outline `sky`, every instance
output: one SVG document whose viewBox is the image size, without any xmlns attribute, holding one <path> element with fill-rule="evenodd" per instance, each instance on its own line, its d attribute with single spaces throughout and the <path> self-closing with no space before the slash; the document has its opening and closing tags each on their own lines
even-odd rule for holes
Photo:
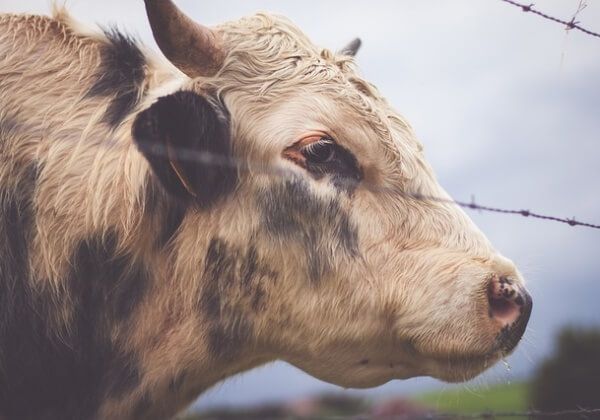
<svg viewBox="0 0 600 420">
<path fill-rule="evenodd" d="M 523 209 L 600 224 L 600 39 L 573 31 L 498 0 L 408 0 L 356 2 L 334 0 L 276 1 L 221 0 L 209 6 L 207 1 L 180 0 L 176 3 L 191 17 L 204 24 L 215 24 L 259 11 L 273 11 L 288 16 L 318 44 L 336 51 L 358 35 L 364 43 L 356 58 L 362 72 L 410 122 L 424 146 L 426 156 L 441 183 L 455 199 L 511 209 Z M 501 253 L 512 259 L 524 274 L 534 301 L 534 310 L 522 343 L 508 360 L 466 385 L 448 385 L 427 377 L 393 382 L 368 391 L 345 390 L 323 383 L 280 361 L 230 379 L 204 394 L 194 406 L 199 409 L 217 405 L 242 405 L 293 399 L 321 392 L 345 393 L 379 397 L 417 392 L 426 389 L 482 386 L 525 378 L 551 353 L 555 332 L 564 325 L 600 326 L 600 231 L 514 216 L 467 211 Z M 154 46 L 141 0 L 69 0 L 67 4 L 73 15 L 87 24 L 115 25 L 139 36 L 147 45 Z M 569 21 L 581 0 L 537 0 L 534 8 Z M 45 13 L 50 9 L 46 0 L 0 0 L 0 11 Z M 587 7 L 577 16 L 581 26 L 600 33 L 600 0 L 587 0 Z"/>
</svg>

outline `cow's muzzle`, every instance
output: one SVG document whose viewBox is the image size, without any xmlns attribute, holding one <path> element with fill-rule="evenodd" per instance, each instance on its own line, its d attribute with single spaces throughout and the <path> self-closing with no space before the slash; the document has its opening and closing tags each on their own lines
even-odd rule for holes
<svg viewBox="0 0 600 420">
<path fill-rule="evenodd" d="M 506 354 L 510 353 L 519 342 L 525 331 L 532 309 L 532 298 L 521 284 L 514 280 L 504 277 L 491 279 L 488 288 L 489 316 L 501 325 L 497 338 L 498 349 Z"/>
</svg>

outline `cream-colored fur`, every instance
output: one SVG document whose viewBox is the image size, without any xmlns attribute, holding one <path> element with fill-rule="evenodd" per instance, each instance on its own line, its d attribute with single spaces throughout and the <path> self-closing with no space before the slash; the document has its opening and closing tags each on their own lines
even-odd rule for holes
<svg viewBox="0 0 600 420">
<path fill-rule="evenodd" d="M 63 282 L 77 244 L 86 237 L 117 231 L 120 247 L 148 265 L 153 276 L 150 290 L 134 313 L 132 322 L 113 332 L 139 357 L 144 375 L 140 386 L 121 400 L 109 399 L 101 406 L 100 418 L 126 418 L 144 395 L 151 395 L 154 416 L 171 416 L 188 404 L 200 393 L 225 377 L 275 359 L 285 360 L 324 380 L 350 387 L 374 386 L 393 379 L 427 374 L 449 380 L 468 379 L 495 362 L 503 354 L 493 348 L 498 327 L 487 315 L 486 285 L 490 278 L 503 276 L 523 280 L 511 262 L 500 256 L 462 211 L 449 203 L 415 200 L 390 190 L 446 197 L 425 160 L 420 145 L 408 123 L 385 101 L 376 88 L 361 78 L 352 59 L 318 48 L 284 17 L 260 14 L 219 26 L 228 54 L 222 69 L 214 77 L 191 80 L 151 52 L 147 52 L 146 93 L 134 112 L 114 131 L 100 121 L 110 100 L 87 96 L 101 62 L 99 47 L 107 41 L 101 33 L 78 27 L 63 9 L 51 17 L 2 15 L 0 21 L 0 127 L 0 184 L 14 190 L 31 164 L 39 171 L 34 195 L 35 227 L 30 244 L 32 276 L 38 288 L 50 290 L 63 303 L 54 320 L 57 330 L 69 330 L 73 314 L 68 290 Z M 189 211 L 169 246 L 158 251 L 151 246 L 153 231 L 159 229 L 160 215 L 143 217 L 150 167 L 131 141 L 131 126 L 137 112 L 178 89 L 217 93 L 229 111 L 235 158 L 248 164 L 234 193 L 209 211 Z M 256 162 L 278 166 L 304 179 L 311 198 L 324 203 L 335 202 L 357 231 L 358 255 L 345 254 L 333 234 L 319 238 L 318 245 L 330 267 L 317 286 L 308 281 L 303 240 L 277 238 L 266 232 L 261 212 L 270 191 L 285 183 L 285 178 L 258 170 Z M 252 242 L 265 270 L 247 285 L 235 278 L 229 286 L 219 285 L 220 309 L 232 319 L 222 320 L 223 335 L 234 335 L 242 319 L 249 333 L 234 353 L 216 357 L 208 349 L 210 320 L 198 312 L 198 302 L 211 286 L 206 284 L 206 252 L 214 237 L 226 241 L 231 256 L 241 259 Z M 357 158 L 364 174 L 363 183 L 382 188 L 380 193 L 359 186 L 351 197 L 340 194 L 326 180 L 314 181 L 281 153 L 311 130 L 325 131 Z M 180 393 L 168 393 L 168 382 L 184 369 L 187 373 Z M 247 287 L 261 291 L 260 310 L 254 309 Z M 313 225 L 326 233 L 334 228 L 317 219 Z"/>
</svg>

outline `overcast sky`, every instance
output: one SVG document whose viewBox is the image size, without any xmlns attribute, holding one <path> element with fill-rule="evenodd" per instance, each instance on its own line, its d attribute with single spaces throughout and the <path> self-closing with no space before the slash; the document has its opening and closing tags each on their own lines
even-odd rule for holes
<svg viewBox="0 0 600 420">
<path fill-rule="evenodd" d="M 196 20 L 210 25 L 262 10 L 279 12 L 291 18 L 318 44 L 335 50 L 357 35 L 364 40 L 357 59 L 366 78 L 376 85 L 413 125 L 442 184 L 458 200 L 469 201 L 473 195 L 479 204 L 529 210 L 600 224 L 600 40 L 577 31 L 565 32 L 564 28 L 498 0 L 405 0 L 371 2 L 325 1 L 268 1 L 220 0 L 215 2 L 178 0 L 180 7 Z M 555 329 L 567 324 L 600 326 L 600 231 L 505 215 L 468 212 L 500 251 L 515 261 L 525 275 L 534 299 L 534 310 L 524 341 L 509 360 L 510 372 L 501 364 L 473 382 L 480 384 L 519 379 L 530 372 L 550 352 Z M 277 363 L 231 379 L 205 394 L 197 405 L 201 407 L 224 403 L 242 404 L 293 398 L 321 391 L 343 392 L 337 387 L 325 384 L 285 364 Z M 140 36 L 148 45 L 153 45 L 141 0 L 68 0 L 72 13 L 86 23 L 115 24 Z M 393 382 L 365 393 L 376 396 L 410 392 L 431 387 L 450 387 L 432 379 L 418 378 Z M 536 8 L 569 21 L 580 0 L 536 0 Z M 48 12 L 46 0 L 0 0 L 0 11 Z M 600 0 L 587 0 L 588 7 L 577 16 L 582 26 L 600 33 Z"/>
</svg>

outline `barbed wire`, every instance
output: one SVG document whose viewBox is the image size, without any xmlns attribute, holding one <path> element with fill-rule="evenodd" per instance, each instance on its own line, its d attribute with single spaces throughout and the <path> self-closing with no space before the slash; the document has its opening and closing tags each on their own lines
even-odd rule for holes
<svg viewBox="0 0 600 420">
<path fill-rule="evenodd" d="M 600 408 L 590 409 L 582 408 L 578 409 L 555 411 L 551 412 L 534 410 L 526 411 L 500 412 L 489 411 L 477 413 L 462 414 L 458 413 L 448 413 L 430 412 L 415 414 L 408 414 L 390 415 L 382 416 L 387 420 L 441 420 L 445 419 L 460 420 L 486 419 L 505 418 L 526 418 L 530 419 L 549 418 L 563 418 L 566 416 L 579 416 L 583 419 L 587 419 L 589 415 L 600 414 Z M 368 415 L 345 416 L 291 417 L 297 419 L 308 419 L 335 420 L 366 420 L 372 418 L 382 418 L 381 416 L 366 414 Z"/>
<path fill-rule="evenodd" d="M 350 188 L 362 187 L 374 193 L 386 193 L 420 201 L 430 201 L 457 205 L 467 209 L 485 212 L 516 215 L 566 224 L 573 227 L 578 226 L 600 230 L 600 225 L 579 221 L 574 218 L 565 218 L 542 214 L 525 209 L 520 210 L 500 208 L 477 204 L 473 196 L 470 202 L 461 201 L 450 198 L 439 197 L 415 192 L 406 191 L 397 187 L 389 187 L 370 184 L 363 181 L 358 181 L 351 179 L 342 179 L 334 181 L 339 185 Z M 298 177 L 298 172 L 280 165 L 237 159 L 204 151 L 200 151 L 184 148 L 175 148 L 175 154 L 178 159 L 192 161 L 205 165 L 230 167 L 238 170 L 258 173 L 270 176 L 278 176 L 294 179 Z M 155 143 L 147 149 L 150 153 L 163 156 L 168 156 L 168 152 L 163 144 Z"/>
<path fill-rule="evenodd" d="M 594 229 L 600 229 L 600 225 L 577 221 L 575 218 L 563 218 L 539 214 L 526 210 L 510 210 L 491 207 L 478 205 L 475 202 L 467 203 L 454 200 L 455 203 L 461 207 L 489 212 L 520 215 L 524 217 L 530 217 L 545 220 L 567 224 L 571 226 L 581 226 Z"/>
<path fill-rule="evenodd" d="M 589 415 L 600 414 L 600 409 L 589 409 L 581 408 L 578 409 L 547 412 L 535 410 L 519 412 L 493 412 L 493 411 L 469 414 L 452 414 L 448 413 L 438 414 L 434 414 L 431 419 L 458 419 L 462 420 L 473 419 L 482 419 L 509 418 L 527 418 L 531 419 L 542 418 L 562 418 L 575 415 L 585 419 Z"/>
<path fill-rule="evenodd" d="M 402 188 L 377 185 L 345 178 L 335 180 L 336 185 L 352 189 L 360 187 L 373 193 L 396 195 L 407 199 L 452 204 L 466 209 L 483 212 L 515 215 L 565 224 L 573 227 L 578 226 L 592 229 L 600 230 L 600 224 L 579 221 L 574 218 L 566 218 L 550 215 L 545 215 L 525 209 L 509 209 L 477 204 L 473 196 L 469 202 L 415 192 L 407 191 Z M 172 147 L 176 157 L 182 161 L 192 161 L 202 165 L 228 167 L 241 171 L 271 176 L 276 176 L 289 179 L 299 179 L 299 172 L 282 165 L 239 159 L 210 152 L 178 147 Z M 164 144 L 145 142 L 145 152 L 154 155 L 172 158 Z M 103 147 L 127 147 L 126 143 L 108 139 L 103 139 L 97 143 Z"/>
<path fill-rule="evenodd" d="M 592 36 L 600 38 L 600 33 L 593 32 L 580 26 L 579 24 L 580 22 L 575 20 L 576 16 L 583 8 L 578 8 L 578 12 L 574 15 L 570 21 L 563 20 L 549 15 L 540 11 L 534 9 L 534 3 L 526 4 L 519 3 L 515 1 L 511 0 L 500 0 L 502 1 L 521 8 L 525 12 L 530 12 L 546 19 L 566 26 L 566 30 L 576 29 L 582 32 Z"/>
<path fill-rule="evenodd" d="M 282 415 L 279 417 L 266 416 L 264 417 L 272 419 L 279 418 L 305 420 L 365 420 L 373 418 L 384 418 L 387 420 L 443 420 L 447 419 L 458 420 L 488 419 L 505 418 L 526 418 L 531 419 L 554 418 L 563 418 L 566 416 L 578 416 L 583 419 L 588 419 L 590 415 L 600 414 L 600 408 L 589 409 L 583 408 L 575 409 L 553 411 L 541 411 L 537 410 L 502 412 L 487 411 L 483 412 L 463 414 L 459 413 L 442 413 L 433 411 L 417 413 L 390 415 L 383 416 L 371 413 L 354 415 L 328 415 L 306 416 Z M 210 411 L 201 413 L 202 418 L 213 418 Z"/>
</svg>

